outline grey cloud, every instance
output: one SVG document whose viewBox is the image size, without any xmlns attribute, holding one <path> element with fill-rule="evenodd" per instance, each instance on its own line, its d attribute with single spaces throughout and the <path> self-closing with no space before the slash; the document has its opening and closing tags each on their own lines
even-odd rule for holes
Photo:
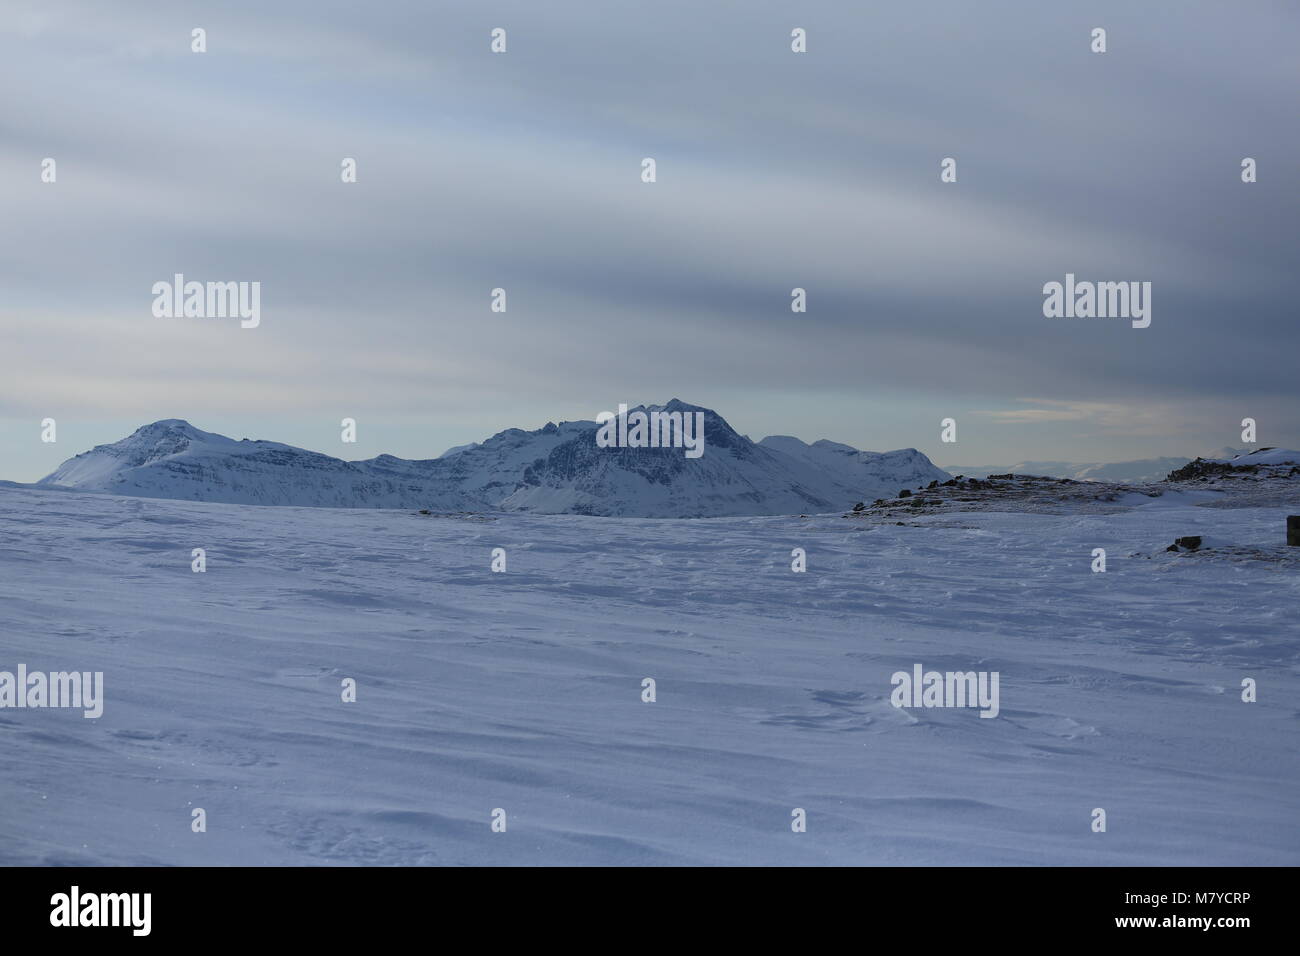
<svg viewBox="0 0 1300 956">
<path fill-rule="evenodd" d="M 1084 10 L 1030 3 L 901 5 L 520 3 L 457 9 L 418 3 L 184 3 L 110 10 L 97 3 L 18 3 L 0 33 L 0 81 L 12 94 L 0 118 L 7 227 L 0 236 L 7 363 L 0 404 L 23 409 L 74 396 L 87 413 L 104 406 L 171 416 L 166 397 L 187 382 L 227 409 L 277 402 L 308 414 L 341 392 L 380 412 L 458 406 L 473 392 L 603 403 L 619 386 L 647 388 L 630 399 L 700 398 L 710 390 L 840 389 L 870 404 L 886 392 L 986 409 L 1030 396 L 1206 407 L 1206 448 L 1245 399 L 1269 410 L 1295 404 L 1294 221 L 1300 207 L 1288 170 L 1300 144 L 1294 118 L 1296 12 L 1284 5 L 1099 3 Z M 256 334 L 160 324 L 148 314 L 150 282 L 173 274 L 262 280 L 267 318 Z M 1153 280 L 1156 310 L 1152 329 L 1042 318 L 1040 287 L 1070 270 L 1083 278 Z M 57 188 L 36 182 L 36 163 L 47 154 L 60 160 Z M 508 316 L 487 313 L 487 291 L 503 284 L 511 295 Z M 1241 185 L 1236 165 L 1245 154 L 1260 159 L 1261 182 Z M 937 182 L 938 160 L 952 154 L 961 166 L 956 187 Z M 642 187 L 637 164 L 647 154 L 660 160 L 660 182 Z M 510 54 L 487 54 L 487 30 L 509 28 Z M 356 155 L 362 182 L 341 188 L 337 162 Z M 1087 31 L 1108 27 L 1111 53 L 1087 53 Z M 188 30 L 207 27 L 211 53 L 188 54 Z M 792 25 L 809 29 L 810 54 L 787 52 Z M 790 287 L 809 289 L 810 313 L 788 312 Z"/>
</svg>

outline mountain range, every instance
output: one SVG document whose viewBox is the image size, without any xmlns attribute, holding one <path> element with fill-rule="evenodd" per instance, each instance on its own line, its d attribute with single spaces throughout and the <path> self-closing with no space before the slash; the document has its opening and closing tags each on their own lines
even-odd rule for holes
<svg viewBox="0 0 1300 956">
<path fill-rule="evenodd" d="M 65 462 L 36 486 L 146 497 L 249 504 L 357 508 L 411 508 L 445 512 L 516 511 L 640 517 L 702 517 L 829 512 L 950 477 L 914 448 L 876 454 L 824 439 L 810 444 L 789 436 L 771 436 L 757 443 L 733 430 L 718 413 L 674 399 L 665 406 L 640 406 L 641 411 L 703 412 L 705 451 L 701 458 L 686 458 L 680 449 L 597 447 L 595 421 L 550 423 L 537 430 L 506 429 L 483 442 L 454 448 L 434 459 L 408 460 L 386 455 L 352 462 L 273 441 L 234 439 L 201 430 L 180 418 L 157 421 L 112 444 L 100 445 Z"/>
</svg>

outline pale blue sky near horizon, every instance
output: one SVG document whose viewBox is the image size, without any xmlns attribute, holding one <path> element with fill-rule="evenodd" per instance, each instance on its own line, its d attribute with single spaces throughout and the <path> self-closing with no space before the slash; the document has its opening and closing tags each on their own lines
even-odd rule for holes
<svg viewBox="0 0 1300 956">
<path fill-rule="evenodd" d="M 594 417 L 602 409 L 678 398 L 714 409 L 743 434 L 830 438 L 875 451 L 916 446 L 940 465 L 1187 457 L 1241 444 L 1240 419 L 1257 419 L 1260 444 L 1300 447 L 1296 261 L 1300 7 L 1280 2 L 940 3 L 849 8 L 838 2 L 489 3 L 453 9 L 414 1 L 105 5 L 84 0 L 9 0 L 0 23 L 0 479 L 32 482 L 75 454 L 167 417 L 238 438 L 268 438 L 354 460 L 382 453 L 422 459 L 507 428 Z M 1153 324 L 1043 318 L 1041 286 L 1070 272 L 1082 279 L 1152 281 Z M 261 282 L 262 326 L 240 330 L 237 320 L 154 318 L 151 285 L 178 272 L 192 279 Z M 489 312 L 489 292 L 500 285 L 510 296 L 506 314 Z M 340 418 L 359 420 L 359 443 L 339 442 Z M 807 288 L 808 313 L 790 313 L 790 288 Z M 508 29 L 508 53 L 489 52 L 489 30 Z M 939 183 L 939 161 L 957 158 L 958 183 Z M 358 183 L 339 182 L 342 157 L 358 159 Z M 958 420 L 958 444 L 939 443 L 943 417 Z M 789 31 L 807 28 L 809 53 L 791 53 Z M 1090 30 L 1107 28 L 1109 52 L 1090 53 Z M 207 29 L 208 53 L 190 53 L 190 29 Z M 658 160 L 658 183 L 639 181 L 643 156 Z M 1239 181 L 1244 156 L 1259 161 L 1258 183 Z M 40 442 L 42 418 L 58 420 L 58 444 Z M 58 162 L 58 182 L 40 183 L 42 158 Z"/>
</svg>

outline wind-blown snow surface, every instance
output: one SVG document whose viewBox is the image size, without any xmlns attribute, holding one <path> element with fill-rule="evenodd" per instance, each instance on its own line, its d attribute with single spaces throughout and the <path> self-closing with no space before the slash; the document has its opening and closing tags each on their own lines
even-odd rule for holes
<svg viewBox="0 0 1300 956">
<path fill-rule="evenodd" d="M 819 512 L 849 508 L 854 502 L 949 477 L 914 448 L 884 453 L 864 452 L 826 440 L 811 445 L 780 436 L 756 443 L 734 431 L 716 412 L 674 400 L 661 408 L 670 413 L 703 414 L 705 443 L 703 456 L 687 459 L 680 448 L 601 448 L 596 445 L 597 422 L 567 422 L 532 431 L 508 429 L 479 444 L 455 447 L 437 459 L 410 461 L 387 455 L 364 461 L 350 462 L 276 442 L 233 440 L 174 418 L 151 423 L 124 439 L 71 458 L 38 484 L 136 496 L 236 503 L 364 508 L 428 508 L 441 511 L 492 510 L 650 517 L 690 517 Z"/>
<path fill-rule="evenodd" d="M 1064 516 L 981 513 L 877 525 L 836 516 L 678 521 L 508 514 L 475 520 L 419 516 L 399 511 L 265 508 L 0 487 L 0 669 L 103 670 L 107 703 L 99 721 L 65 710 L 0 709 L 0 862 L 12 864 L 1300 864 L 1298 563 L 1163 552 L 1175 535 L 1279 545 L 1284 509 L 1211 510 L 1156 501 L 1126 513 Z M 890 674 L 913 667 L 1000 671 L 1000 717 L 984 720 L 972 709 L 897 710 L 889 704 Z M 1091 548 L 1108 549 L 1108 573 L 1090 573 Z M 1259 703 L 1240 701 L 1242 677 L 1258 680 Z M 507 548 L 508 571 L 489 572 L 491 548 Z M 807 549 L 807 573 L 790 572 L 791 548 Z M 1107 809 L 1108 833 L 1090 832 L 1092 808 Z M 358 702 L 340 702 L 343 677 L 359 681 Z M 808 832 L 790 832 L 793 807 L 808 810 Z M 193 547 L 207 548 L 207 573 L 189 570 Z M 208 832 L 190 832 L 193 807 L 207 810 Z M 658 702 L 641 703 L 641 680 L 657 680 Z M 507 833 L 490 831 L 492 809 L 508 811 Z"/>
</svg>

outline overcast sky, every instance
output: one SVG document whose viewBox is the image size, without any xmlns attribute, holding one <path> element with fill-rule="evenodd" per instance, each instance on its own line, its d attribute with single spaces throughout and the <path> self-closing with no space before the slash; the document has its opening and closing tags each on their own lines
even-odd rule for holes
<svg viewBox="0 0 1300 956">
<path fill-rule="evenodd" d="M 941 464 L 1009 464 L 1023 459 L 1108 460 L 1200 453 L 1239 443 L 1242 417 L 1258 419 L 1260 444 L 1300 446 L 1297 214 L 1300 210 L 1300 7 L 1290 2 L 889 3 L 587 0 L 515 3 L 5 0 L 0 30 L 0 478 L 34 481 L 71 455 L 165 417 L 233 436 L 276 439 L 345 457 L 427 457 L 502 429 L 592 417 L 619 404 L 681 399 L 714 408 L 743 433 L 837 439 L 870 450 L 917 447 Z M 1122 320 L 1044 318 L 1042 285 L 1070 272 L 1080 279 L 1152 282 L 1152 326 L 1139 330 Z M 196 280 L 260 281 L 262 325 L 242 330 L 237 320 L 154 318 L 152 284 L 179 272 Z M 359 444 L 340 444 L 340 418 L 358 419 Z M 943 417 L 958 420 L 958 444 L 940 444 Z M 790 289 L 807 288 L 808 313 L 790 312 Z M 942 158 L 957 158 L 958 183 L 939 182 Z M 508 53 L 489 52 L 491 28 L 507 30 Z M 1257 159 L 1259 182 L 1241 183 L 1241 158 Z M 340 182 L 342 158 L 357 158 L 358 183 Z M 39 442 L 44 417 L 58 420 L 58 443 Z M 807 29 L 808 53 L 790 52 L 792 28 Z M 508 312 L 488 310 L 493 287 L 507 289 Z M 1089 51 L 1092 28 L 1108 30 L 1106 54 Z M 641 183 L 641 158 L 657 160 L 658 182 Z M 207 30 L 207 53 L 190 52 L 192 28 Z M 39 181 L 44 157 L 57 160 L 57 183 Z"/>
</svg>

